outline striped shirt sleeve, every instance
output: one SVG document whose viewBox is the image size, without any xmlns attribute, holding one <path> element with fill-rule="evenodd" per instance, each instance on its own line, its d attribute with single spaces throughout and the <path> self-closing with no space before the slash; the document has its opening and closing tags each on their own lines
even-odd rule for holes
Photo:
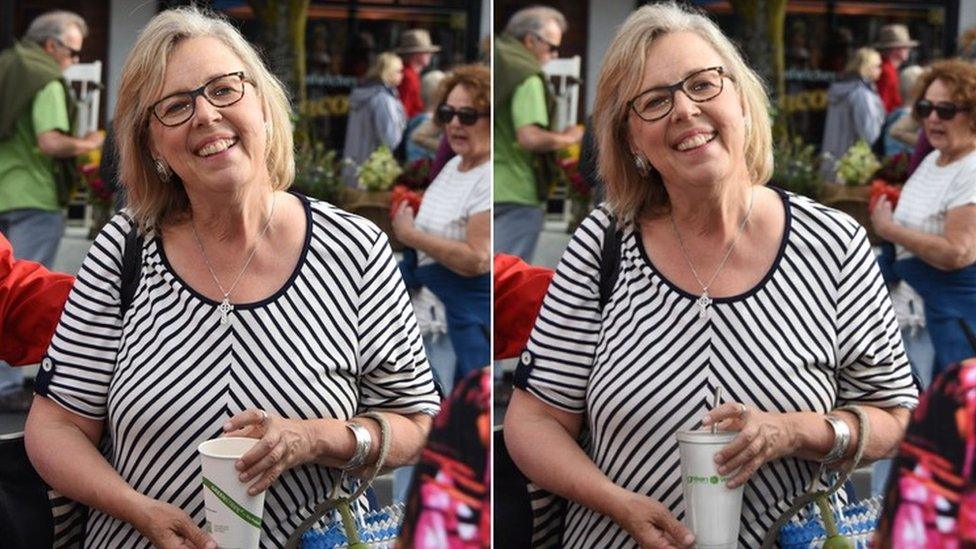
<svg viewBox="0 0 976 549">
<path fill-rule="evenodd" d="M 569 412 L 582 413 L 585 407 L 585 394 L 600 332 L 602 317 L 599 305 L 600 259 L 605 228 L 610 221 L 602 210 L 595 210 L 577 229 L 558 265 L 525 350 L 520 357 L 515 380 L 516 386 L 529 392 L 549 405 Z"/>
<path fill-rule="evenodd" d="M 918 402 L 918 394 L 888 292 L 883 281 L 864 229 L 858 226 L 840 270 L 837 306 L 837 323 L 838 405 L 862 404 L 886 408 L 900 406 L 914 408 Z"/>
<path fill-rule="evenodd" d="M 130 225 L 125 217 L 117 214 L 96 238 L 85 259 L 70 294 L 35 384 L 36 393 L 51 399 L 73 413 L 92 419 L 100 420 L 105 418 L 107 392 L 114 370 L 121 337 L 120 297 L 120 280 L 122 249 Z"/>
<path fill-rule="evenodd" d="M 361 386 L 360 408 L 390 411 L 405 414 L 418 412 L 434 415 L 439 409 L 439 400 L 425 352 L 417 321 L 404 283 L 385 234 L 380 232 L 371 247 L 363 275 L 358 316 L 358 336 L 360 348 Z"/>
</svg>

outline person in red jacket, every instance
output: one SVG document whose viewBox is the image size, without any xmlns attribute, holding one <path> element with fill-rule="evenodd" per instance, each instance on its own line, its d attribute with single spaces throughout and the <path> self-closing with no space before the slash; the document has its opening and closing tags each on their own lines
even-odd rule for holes
<svg viewBox="0 0 976 549">
<path fill-rule="evenodd" d="M 4 236 L 0 233 L 0 360 L 14 366 L 39 363 L 46 351 L 75 278 L 70 275 L 51 272 L 38 263 L 15 259 L 11 245 Z M 29 406 L 31 394 L 26 388 L 23 392 L 11 393 L 0 399 L 0 412 L 26 411 Z"/>
<path fill-rule="evenodd" d="M 402 80 L 398 87 L 399 97 L 404 106 L 406 117 L 409 120 L 424 110 L 424 103 L 421 97 L 420 74 L 430 63 L 434 53 L 439 52 L 441 48 L 432 44 L 429 32 L 424 29 L 413 29 L 403 32 L 396 53 L 402 58 L 404 67 Z"/>
<path fill-rule="evenodd" d="M 874 46 L 882 55 L 882 73 L 876 84 L 878 92 L 884 105 L 886 114 L 901 106 L 902 98 L 900 93 L 899 74 L 898 69 L 909 57 L 911 50 L 918 45 L 917 41 L 911 40 L 907 26 L 899 24 L 884 25 L 880 32 L 878 41 Z"/>
</svg>

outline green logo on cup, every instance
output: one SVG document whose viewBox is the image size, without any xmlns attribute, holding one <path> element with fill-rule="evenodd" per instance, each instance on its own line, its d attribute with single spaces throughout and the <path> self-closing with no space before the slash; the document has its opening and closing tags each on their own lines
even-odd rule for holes
<svg viewBox="0 0 976 549">
<path fill-rule="evenodd" d="M 685 478 L 685 482 L 690 485 L 715 485 L 728 480 L 728 477 L 721 477 L 717 475 L 705 476 L 687 475 Z"/>
<path fill-rule="evenodd" d="M 257 528 L 261 528 L 262 519 L 250 512 L 238 503 L 211 481 L 203 476 L 203 482 L 204 486 L 212 491 L 221 502 L 225 505 L 233 512 L 246 522 Z"/>
</svg>

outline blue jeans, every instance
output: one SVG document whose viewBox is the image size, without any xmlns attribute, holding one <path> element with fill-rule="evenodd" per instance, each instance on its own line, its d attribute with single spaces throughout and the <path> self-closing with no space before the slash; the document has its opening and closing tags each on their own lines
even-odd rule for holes
<svg viewBox="0 0 976 549">
<path fill-rule="evenodd" d="M 52 268 L 64 230 L 64 223 L 61 213 L 32 209 L 22 209 L 0 213 L 0 230 L 12 246 L 15 258 L 34 261 L 42 264 L 48 268 Z M 0 362 L 0 394 L 19 390 L 23 385 L 24 374 L 21 370 Z"/>
<path fill-rule="evenodd" d="M 541 206 L 535 206 L 507 203 L 495 203 L 494 208 L 493 222 L 494 236 L 494 252 L 517 256 L 531 264 L 539 237 L 544 225 L 544 212 Z"/>
</svg>

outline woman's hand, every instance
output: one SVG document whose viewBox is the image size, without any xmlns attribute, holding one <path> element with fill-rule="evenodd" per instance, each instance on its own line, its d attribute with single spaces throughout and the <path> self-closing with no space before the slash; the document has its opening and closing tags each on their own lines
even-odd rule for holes
<svg viewBox="0 0 976 549">
<path fill-rule="evenodd" d="M 409 245 L 411 235 L 416 230 L 415 223 L 415 213 L 406 200 L 403 200 L 399 205 L 392 221 L 392 227 L 395 235 L 400 242 Z"/>
<path fill-rule="evenodd" d="M 235 463 L 235 467 L 239 472 L 241 481 L 246 482 L 257 479 L 248 489 L 249 494 L 254 495 L 270 487 L 284 471 L 300 464 L 311 462 L 316 459 L 315 440 L 309 421 L 279 418 L 258 410 L 247 410 L 232 417 L 223 425 L 224 436 L 234 436 L 260 439 L 258 443 Z"/>
<path fill-rule="evenodd" d="M 728 488 L 734 488 L 743 484 L 766 462 L 791 455 L 797 450 L 798 440 L 792 424 L 784 414 L 766 413 L 739 403 L 725 403 L 710 411 L 703 419 L 702 424 L 707 427 L 715 423 L 720 430 L 739 431 L 738 435 L 715 456 L 718 474 L 731 477 L 727 483 Z"/>
<path fill-rule="evenodd" d="M 139 519 L 133 522 L 133 526 L 145 537 L 149 539 L 154 547 L 164 549 L 217 549 L 217 543 L 206 533 L 182 510 L 172 505 L 156 500 L 146 498 L 146 503 L 139 511 Z"/>
<path fill-rule="evenodd" d="M 691 547 L 694 542 L 694 534 L 673 516 L 663 504 L 646 496 L 627 491 L 618 510 L 614 513 L 613 520 L 629 533 L 632 538 L 637 541 L 642 548 L 674 548 Z"/>
<path fill-rule="evenodd" d="M 893 216 L 893 212 L 891 204 L 886 197 L 880 197 L 873 210 L 870 217 L 876 234 L 880 237 L 888 240 L 887 231 L 894 223 Z"/>
</svg>

